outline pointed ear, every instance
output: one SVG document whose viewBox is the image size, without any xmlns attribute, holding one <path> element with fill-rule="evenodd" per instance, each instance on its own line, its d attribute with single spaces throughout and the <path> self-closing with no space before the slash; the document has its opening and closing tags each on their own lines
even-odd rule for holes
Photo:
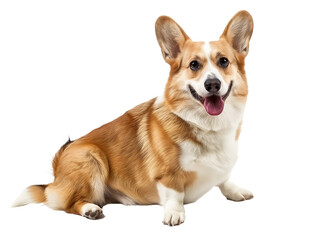
<svg viewBox="0 0 319 240">
<path fill-rule="evenodd" d="M 169 17 L 165 16 L 162 16 L 157 19 L 155 26 L 156 36 L 162 52 L 165 61 L 169 63 L 170 61 L 175 59 L 181 51 L 182 48 L 184 44 L 189 38 L 185 32 L 183 30 L 174 20 Z"/>
<path fill-rule="evenodd" d="M 253 20 L 251 15 L 246 11 L 240 11 L 230 20 L 220 38 L 222 38 L 226 39 L 233 48 L 239 53 L 245 56 L 248 54 L 249 48 L 249 42 L 253 32 Z"/>
</svg>

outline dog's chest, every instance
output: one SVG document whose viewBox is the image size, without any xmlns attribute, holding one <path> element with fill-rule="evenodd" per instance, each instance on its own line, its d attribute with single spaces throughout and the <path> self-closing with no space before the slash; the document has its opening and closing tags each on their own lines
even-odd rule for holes
<svg viewBox="0 0 319 240">
<path fill-rule="evenodd" d="M 237 158 L 237 141 L 235 141 L 235 132 L 231 130 L 218 133 L 211 133 L 203 135 L 198 134 L 197 137 L 202 143 L 201 145 L 188 141 L 183 142 L 180 146 L 181 150 L 180 163 L 183 170 L 194 172 L 196 173 L 196 177 L 193 183 L 185 188 L 185 193 L 184 202 L 189 203 L 194 202 L 207 192 L 214 186 L 218 185 L 228 179 Z"/>
</svg>

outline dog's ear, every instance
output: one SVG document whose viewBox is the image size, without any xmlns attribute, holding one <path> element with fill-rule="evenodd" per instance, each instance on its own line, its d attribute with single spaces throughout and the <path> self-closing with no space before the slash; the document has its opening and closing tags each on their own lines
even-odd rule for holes
<svg viewBox="0 0 319 240">
<path fill-rule="evenodd" d="M 251 38 L 253 31 L 253 20 L 251 15 L 246 11 L 240 11 L 230 20 L 220 38 L 223 38 L 227 40 L 230 44 L 238 53 L 243 55 L 244 56 L 248 55 L 249 47 L 249 42 Z"/>
<path fill-rule="evenodd" d="M 184 44 L 189 38 L 185 32 L 183 30 L 174 20 L 167 16 L 162 16 L 157 19 L 155 26 L 155 28 L 157 40 L 160 46 L 163 56 L 166 62 L 170 63 L 170 61 L 175 59 L 181 51 L 182 48 Z"/>
</svg>

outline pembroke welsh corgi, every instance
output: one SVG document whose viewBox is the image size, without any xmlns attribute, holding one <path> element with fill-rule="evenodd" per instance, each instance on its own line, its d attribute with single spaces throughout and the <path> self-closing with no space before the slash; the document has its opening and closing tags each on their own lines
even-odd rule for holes
<svg viewBox="0 0 319 240">
<path fill-rule="evenodd" d="M 166 16 L 159 17 L 155 25 L 156 35 L 164 59 L 170 66 L 170 73 L 163 95 L 135 107 L 113 121 L 76 140 L 66 142 L 56 154 L 53 160 L 54 182 L 46 185 L 34 185 L 27 188 L 12 206 L 20 206 L 31 203 L 44 203 L 51 208 L 81 215 L 90 219 L 99 219 L 103 217 L 102 206 L 109 203 L 120 203 L 129 205 L 140 204 L 161 204 L 164 208 L 164 218 L 163 223 L 172 226 L 182 224 L 186 218 L 183 204 L 195 202 L 214 186 L 218 186 L 224 196 L 228 199 L 235 201 L 247 200 L 253 197 L 251 192 L 235 185 L 228 180 L 237 158 L 237 147 L 248 90 L 244 66 L 249 49 L 249 43 L 253 30 L 253 19 L 247 11 L 240 11 L 231 19 L 218 41 L 204 42 L 193 42 L 179 25 L 173 20 Z"/>
</svg>

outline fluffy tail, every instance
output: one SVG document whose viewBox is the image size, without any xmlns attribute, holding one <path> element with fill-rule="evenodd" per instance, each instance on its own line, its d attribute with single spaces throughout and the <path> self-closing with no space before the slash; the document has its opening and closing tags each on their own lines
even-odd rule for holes
<svg viewBox="0 0 319 240">
<path fill-rule="evenodd" d="M 32 203 L 41 203 L 46 201 L 45 190 L 45 188 L 49 185 L 32 185 L 25 189 L 12 205 L 12 207 L 17 207 L 25 205 Z"/>
<path fill-rule="evenodd" d="M 12 207 L 16 207 L 26 205 L 32 203 L 40 203 L 45 202 L 47 201 L 45 193 L 45 190 L 48 185 L 32 185 L 25 189 L 12 205 Z M 55 175 L 57 165 L 61 155 L 68 145 L 73 142 L 69 138 L 68 140 L 60 149 L 56 154 L 54 158 L 52 163 L 54 172 Z"/>
</svg>

